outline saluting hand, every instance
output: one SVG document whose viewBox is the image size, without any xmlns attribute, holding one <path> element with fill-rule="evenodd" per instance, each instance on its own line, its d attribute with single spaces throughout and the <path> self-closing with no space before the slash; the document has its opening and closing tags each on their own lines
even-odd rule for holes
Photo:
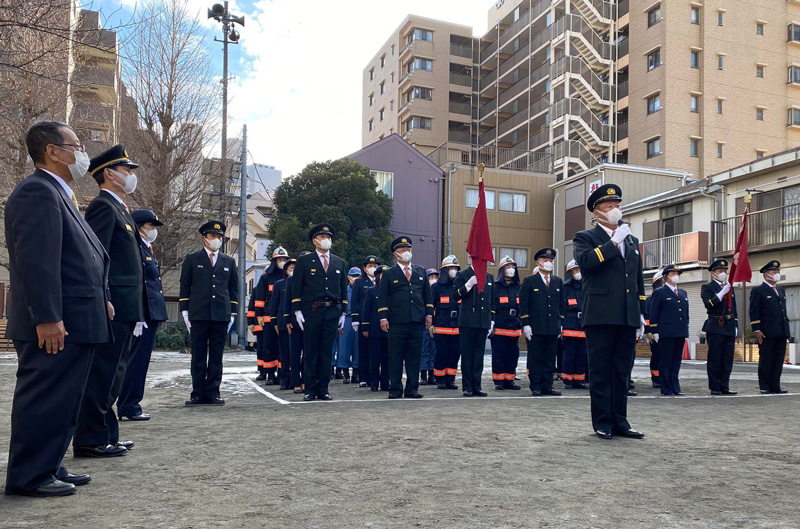
<svg viewBox="0 0 800 529">
<path fill-rule="evenodd" d="M 36 326 L 39 343 L 39 347 L 44 349 L 47 354 L 56 354 L 64 349 L 64 341 L 68 333 L 65 329 L 62 321 L 45 323 Z"/>
</svg>

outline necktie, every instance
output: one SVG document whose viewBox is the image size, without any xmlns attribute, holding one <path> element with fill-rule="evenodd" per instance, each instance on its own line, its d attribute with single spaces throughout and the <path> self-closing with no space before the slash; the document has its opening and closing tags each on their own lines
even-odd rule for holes
<svg viewBox="0 0 800 529">
<path fill-rule="evenodd" d="M 546 275 L 545 278 L 545 282 L 546 286 L 550 287 L 549 286 L 550 281 L 549 279 L 549 275 Z"/>
<path fill-rule="evenodd" d="M 213 252 L 209 254 L 210 261 L 212 266 L 213 267 L 215 263 L 214 258 L 215 254 Z"/>
<path fill-rule="evenodd" d="M 411 274 L 410 269 L 409 267 L 405 267 L 405 274 L 407 281 L 411 282 L 410 281 Z"/>
<path fill-rule="evenodd" d="M 73 191 L 71 198 L 72 202 L 77 210 L 79 210 L 79 205 L 75 194 Z"/>
<path fill-rule="evenodd" d="M 326 255 L 323 254 L 321 257 L 322 257 L 323 265 L 323 267 L 326 273 L 327 273 L 328 269 L 328 261 Z"/>
<path fill-rule="evenodd" d="M 127 205 L 123 202 L 122 204 L 126 212 L 130 214 L 130 211 Z"/>
<path fill-rule="evenodd" d="M 678 297 L 678 289 L 676 288 L 674 288 L 673 291 L 676 297 Z"/>
</svg>

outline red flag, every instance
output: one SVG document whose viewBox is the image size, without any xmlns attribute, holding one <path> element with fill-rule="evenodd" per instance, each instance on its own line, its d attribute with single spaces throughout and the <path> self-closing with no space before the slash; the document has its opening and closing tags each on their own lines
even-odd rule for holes
<svg viewBox="0 0 800 529">
<path fill-rule="evenodd" d="M 486 282 L 487 266 L 488 262 L 494 262 L 494 258 L 490 239 L 486 206 L 485 193 L 482 177 L 479 182 L 479 201 L 473 219 L 467 246 L 467 251 L 471 259 L 473 268 L 477 281 L 478 292 L 482 292 Z"/>
<path fill-rule="evenodd" d="M 747 217 L 749 208 L 749 204 L 745 209 L 741 227 L 738 237 L 730 271 L 729 282 L 732 287 L 734 283 L 741 282 L 750 282 L 752 278 L 752 271 L 750 267 L 747 249 Z M 732 300 L 730 291 L 726 296 L 728 308 L 730 311 Z"/>
</svg>

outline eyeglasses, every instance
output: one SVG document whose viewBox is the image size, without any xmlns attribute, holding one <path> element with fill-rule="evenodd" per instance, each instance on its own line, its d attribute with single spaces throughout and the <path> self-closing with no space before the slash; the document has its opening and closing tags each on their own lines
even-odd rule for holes
<svg viewBox="0 0 800 529">
<path fill-rule="evenodd" d="M 64 143 L 66 144 L 52 144 L 61 147 L 66 146 L 75 147 L 76 150 L 80 151 L 85 153 L 86 151 L 85 145 L 81 144 L 80 145 L 72 144 Z"/>
</svg>

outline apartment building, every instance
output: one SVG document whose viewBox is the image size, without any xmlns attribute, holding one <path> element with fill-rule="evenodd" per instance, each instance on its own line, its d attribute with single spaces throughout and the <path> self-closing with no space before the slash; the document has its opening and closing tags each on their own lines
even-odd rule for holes
<svg viewBox="0 0 800 529">
<path fill-rule="evenodd" d="M 472 28 L 409 14 L 363 70 L 362 139 L 363 147 L 396 133 L 425 155 L 447 141 L 471 143 L 470 135 L 473 130 L 473 53 L 474 41 Z"/>
</svg>

